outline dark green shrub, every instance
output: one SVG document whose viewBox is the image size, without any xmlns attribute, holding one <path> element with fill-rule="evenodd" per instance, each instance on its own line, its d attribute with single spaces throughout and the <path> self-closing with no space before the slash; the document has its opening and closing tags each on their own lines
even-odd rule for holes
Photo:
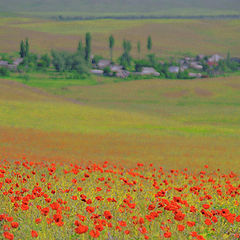
<svg viewBox="0 0 240 240">
<path fill-rule="evenodd" d="M 111 72 L 111 70 L 109 66 L 105 67 L 103 71 L 104 71 L 104 75 L 105 75 L 109 76 Z"/>
<path fill-rule="evenodd" d="M 8 69 L 4 67 L 0 67 L 0 76 L 9 76 L 10 74 L 9 70 Z"/>
</svg>

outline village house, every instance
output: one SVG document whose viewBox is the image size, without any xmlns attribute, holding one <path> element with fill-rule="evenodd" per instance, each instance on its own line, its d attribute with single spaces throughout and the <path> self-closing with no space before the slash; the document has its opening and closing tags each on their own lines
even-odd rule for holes
<svg viewBox="0 0 240 240">
<path fill-rule="evenodd" d="M 90 71 L 91 73 L 99 76 L 103 75 L 103 70 L 97 69 L 91 69 Z"/>
<path fill-rule="evenodd" d="M 116 77 L 125 78 L 129 76 L 130 74 L 130 72 L 125 70 L 120 70 L 118 71 L 117 71 L 115 75 Z"/>
<path fill-rule="evenodd" d="M 197 78 L 201 78 L 202 76 L 202 74 L 200 73 L 191 73 L 191 72 L 187 75 L 190 77 Z"/>
<path fill-rule="evenodd" d="M 213 55 L 212 56 L 208 58 L 208 62 L 211 63 L 215 63 L 219 62 L 219 61 L 224 59 L 225 58 L 217 54 L 215 54 Z"/>
<path fill-rule="evenodd" d="M 1 59 L 0 63 L 0 67 L 8 67 L 8 62 L 6 61 L 2 61 Z"/>
<path fill-rule="evenodd" d="M 198 56 L 197 54 L 196 61 L 199 61 L 204 60 L 205 56 L 204 54 L 199 54 Z"/>
<path fill-rule="evenodd" d="M 8 61 L 2 61 L 1 59 L 0 63 L 0 67 L 4 67 L 10 69 L 8 70 L 16 71 L 18 66 L 19 66 L 19 65 L 23 60 L 23 58 L 18 58 L 14 60 L 12 64 L 11 63 L 10 65 Z"/>
<path fill-rule="evenodd" d="M 188 65 L 192 68 L 198 70 L 202 70 L 203 68 L 204 67 L 197 62 L 192 62 Z"/>
<path fill-rule="evenodd" d="M 176 66 L 170 66 L 168 69 L 169 72 L 172 73 L 178 73 L 180 69 L 180 67 Z"/>
<path fill-rule="evenodd" d="M 160 76 L 160 73 L 155 70 L 154 68 L 150 67 L 143 67 L 141 73 L 141 75 L 147 75 Z"/>
<path fill-rule="evenodd" d="M 112 72 L 117 72 L 122 70 L 123 68 L 123 66 L 119 65 L 112 65 L 111 64 L 110 69 Z"/>
<path fill-rule="evenodd" d="M 98 61 L 100 62 L 97 63 L 97 66 L 99 69 L 103 69 L 111 65 L 111 61 L 106 59 L 102 59 Z"/>
</svg>

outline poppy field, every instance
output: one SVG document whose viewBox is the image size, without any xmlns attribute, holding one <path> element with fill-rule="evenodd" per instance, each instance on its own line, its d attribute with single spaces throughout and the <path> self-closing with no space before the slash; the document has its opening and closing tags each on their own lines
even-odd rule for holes
<svg viewBox="0 0 240 240">
<path fill-rule="evenodd" d="M 0 167 L 0 191 L 1 197 L 0 232 L 3 239 L 130 239 L 240 239 L 240 213 L 239 209 L 240 197 L 240 180 L 238 175 L 233 172 L 226 173 L 223 169 L 210 170 L 206 164 L 201 170 L 194 172 L 186 168 L 181 170 L 175 169 L 166 170 L 161 167 L 156 167 L 150 163 L 137 163 L 135 167 L 131 168 L 113 165 L 107 162 L 102 164 L 90 163 L 86 165 L 72 164 L 59 164 L 48 162 L 32 162 L 25 158 L 12 162 L 2 159 Z"/>
</svg>

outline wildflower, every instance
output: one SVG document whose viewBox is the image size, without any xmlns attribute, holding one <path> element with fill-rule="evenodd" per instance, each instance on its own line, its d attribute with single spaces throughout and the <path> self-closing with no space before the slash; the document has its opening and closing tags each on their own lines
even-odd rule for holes
<svg viewBox="0 0 240 240">
<path fill-rule="evenodd" d="M 209 209 L 210 205 L 208 204 L 203 204 L 203 208 L 205 209 Z"/>
<path fill-rule="evenodd" d="M 49 212 L 49 208 L 47 206 L 46 208 L 42 208 L 41 210 L 41 214 L 45 216 L 47 216 Z"/>
<path fill-rule="evenodd" d="M 206 219 L 205 222 L 205 224 L 209 226 L 210 225 L 212 225 L 212 223 L 210 219 Z"/>
<path fill-rule="evenodd" d="M 18 228 L 19 224 L 18 222 L 11 222 L 12 229 L 13 228 Z"/>
<path fill-rule="evenodd" d="M 178 231 L 184 231 L 185 227 L 184 225 L 178 225 Z"/>
<path fill-rule="evenodd" d="M 187 224 L 190 228 L 191 227 L 195 226 L 195 222 L 189 221 L 188 220 Z"/>
<path fill-rule="evenodd" d="M 4 232 L 3 234 L 5 238 L 9 240 L 13 240 L 14 239 L 14 235 L 12 233 L 8 232 Z"/>
<path fill-rule="evenodd" d="M 88 230 L 88 226 L 80 225 L 76 228 L 75 227 L 75 232 L 78 234 L 82 234 L 87 232 Z"/>
<path fill-rule="evenodd" d="M 165 238 L 170 238 L 171 236 L 171 232 L 165 232 L 164 235 Z"/>
<path fill-rule="evenodd" d="M 110 211 L 105 211 L 104 213 L 104 217 L 108 220 L 112 219 L 112 216 Z"/>
<path fill-rule="evenodd" d="M 8 217 L 7 216 L 6 221 L 11 222 L 13 221 L 13 217 Z"/>
<path fill-rule="evenodd" d="M 40 220 L 42 219 L 38 218 L 34 220 L 36 221 L 35 222 L 38 224 L 42 221 Z"/>
<path fill-rule="evenodd" d="M 35 231 L 33 230 L 32 229 L 31 234 L 33 238 L 37 238 L 38 237 L 38 233 Z"/>
<path fill-rule="evenodd" d="M 175 214 L 174 218 L 175 220 L 180 221 L 184 220 L 185 216 L 186 215 L 179 211 Z"/>
<path fill-rule="evenodd" d="M 90 206 L 88 206 L 87 205 L 86 210 L 88 213 L 93 213 L 95 210 L 95 208 Z"/>
<path fill-rule="evenodd" d="M 98 238 L 100 236 L 100 232 L 97 230 L 91 230 L 90 233 L 91 237 L 96 238 Z"/>
</svg>

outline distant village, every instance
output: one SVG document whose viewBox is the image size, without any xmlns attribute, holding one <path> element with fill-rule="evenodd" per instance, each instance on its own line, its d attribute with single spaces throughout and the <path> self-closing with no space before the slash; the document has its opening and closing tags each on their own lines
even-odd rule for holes
<svg viewBox="0 0 240 240">
<path fill-rule="evenodd" d="M 178 64 L 174 65 L 169 64 L 167 69 L 169 73 L 177 74 L 180 72 L 188 71 L 188 77 L 193 78 L 204 78 L 209 77 L 205 72 L 204 66 L 209 66 L 207 67 L 213 71 L 215 75 L 222 74 L 213 68 L 218 66 L 219 62 L 225 58 L 215 53 L 214 55 L 207 57 L 204 55 L 197 55 L 195 58 L 191 57 L 187 57 L 181 58 L 178 62 Z M 96 64 L 93 60 L 92 67 L 90 71 L 92 74 L 100 76 L 113 76 L 121 78 L 126 78 L 131 75 L 140 76 L 151 76 L 158 77 L 162 74 L 157 71 L 154 67 L 142 66 L 141 71 L 131 71 L 125 70 L 122 65 L 112 63 L 109 59 L 100 59 Z M 16 58 L 11 62 L 0 60 L 0 66 L 8 69 L 11 71 L 18 71 L 19 65 L 23 62 L 24 58 Z M 240 58 L 235 57 L 230 60 L 239 65 L 238 71 L 240 68 Z M 109 67 L 109 71 L 105 70 Z M 164 65 L 163 61 L 161 64 Z M 92 59 L 94 58 L 92 55 Z"/>
<path fill-rule="evenodd" d="M 215 68 L 214 67 L 218 66 L 220 61 L 227 60 L 222 56 L 215 54 L 210 56 L 206 56 L 201 54 L 194 57 L 185 57 L 180 59 L 175 65 L 167 64 L 168 65 L 167 69 L 169 73 L 177 74 L 180 72 L 188 71 L 188 77 L 193 78 L 204 78 L 209 77 L 206 72 L 206 64 L 215 76 L 222 73 Z M 116 64 L 112 64 L 110 60 L 106 59 L 100 59 L 97 64 L 93 64 L 93 69 L 91 69 L 91 73 L 97 75 L 106 75 L 104 69 L 109 67 L 110 71 L 107 75 L 112 75 L 117 77 L 124 78 L 128 77 L 130 75 L 135 75 L 142 76 L 149 75 L 158 77 L 162 74 L 157 71 L 154 67 L 142 66 L 141 71 L 129 71 L 125 70 L 123 66 Z M 238 66 L 238 70 L 240 70 L 240 58 L 235 57 L 230 59 L 231 62 L 235 62 Z M 161 62 L 162 66 L 167 63 Z"/>
<path fill-rule="evenodd" d="M 85 47 L 80 39 L 76 52 L 59 51 L 53 50 L 51 52 L 51 56 L 44 54 L 40 56 L 34 53 L 30 52 L 30 45 L 28 39 L 20 43 L 19 57 L 17 58 L 1 55 L 0 64 L 0 75 L 3 76 L 9 74 L 8 72 L 19 72 L 19 73 L 35 71 L 45 71 L 50 68 L 55 68 L 56 72 L 63 73 L 75 73 L 79 75 L 87 74 L 91 74 L 99 76 L 107 76 L 119 78 L 135 78 L 148 77 L 176 79 L 183 79 L 204 78 L 211 77 L 233 72 L 240 71 L 240 57 L 231 57 L 229 52 L 226 57 L 224 57 L 218 54 L 208 56 L 200 54 L 195 57 L 186 56 L 179 59 L 161 60 L 152 52 L 152 40 L 150 35 L 147 40 L 147 47 L 148 53 L 144 58 L 140 58 L 141 49 L 140 42 L 138 42 L 137 48 L 139 56 L 136 60 L 131 55 L 132 46 L 131 41 L 123 40 L 123 54 L 115 61 L 113 61 L 114 38 L 111 34 L 109 38 L 109 48 L 110 58 L 108 59 L 98 55 L 93 55 L 91 52 L 91 34 L 86 32 L 85 43 Z"/>
</svg>

